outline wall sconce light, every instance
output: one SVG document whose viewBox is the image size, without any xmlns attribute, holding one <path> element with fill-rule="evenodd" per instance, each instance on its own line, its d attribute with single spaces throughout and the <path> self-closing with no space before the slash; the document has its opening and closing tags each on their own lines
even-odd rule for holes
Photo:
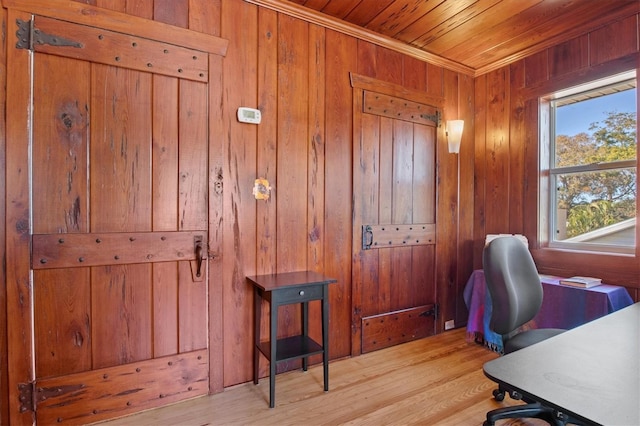
<svg viewBox="0 0 640 426">
<path fill-rule="evenodd" d="M 448 141 L 448 145 L 449 153 L 459 153 L 460 146 L 461 140 L 464 124 L 464 120 L 450 120 L 446 122 L 446 133 Z"/>
</svg>

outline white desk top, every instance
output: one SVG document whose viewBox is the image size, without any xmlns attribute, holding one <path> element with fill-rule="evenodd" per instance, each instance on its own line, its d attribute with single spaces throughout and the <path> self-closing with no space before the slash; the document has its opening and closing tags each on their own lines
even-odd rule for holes
<svg viewBox="0 0 640 426">
<path fill-rule="evenodd" d="M 511 387 L 525 395 L 589 423 L 608 425 L 640 425 L 640 302 L 633 305 L 534 345 L 491 361 L 484 365 L 485 375 L 495 381 Z"/>
</svg>

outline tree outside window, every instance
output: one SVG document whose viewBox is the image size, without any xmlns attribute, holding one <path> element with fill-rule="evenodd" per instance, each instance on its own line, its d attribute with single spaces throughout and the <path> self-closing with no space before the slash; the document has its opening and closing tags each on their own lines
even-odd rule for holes
<svg viewBox="0 0 640 426">
<path fill-rule="evenodd" d="M 637 127 L 635 94 L 636 90 L 634 79 L 579 93 L 552 101 L 552 143 L 550 173 L 552 183 L 550 209 L 552 242 L 570 245 L 589 250 L 590 245 L 596 246 L 598 250 L 608 247 L 635 247 L 635 228 L 637 185 L 636 161 L 637 155 Z M 600 120 L 591 122 L 583 131 L 562 131 L 569 126 L 561 120 L 571 120 L 572 114 L 564 114 L 564 108 L 573 110 L 573 116 L 582 119 L 605 117 Z"/>
</svg>

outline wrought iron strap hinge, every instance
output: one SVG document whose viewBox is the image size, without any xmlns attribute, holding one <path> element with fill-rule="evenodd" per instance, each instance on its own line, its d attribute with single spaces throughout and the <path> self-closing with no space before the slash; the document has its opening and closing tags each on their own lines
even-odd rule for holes
<svg viewBox="0 0 640 426">
<path fill-rule="evenodd" d="M 432 316 L 435 318 L 437 318 L 439 314 L 439 304 L 437 303 L 435 304 L 434 304 L 432 308 L 419 314 L 419 316 L 423 316 L 424 317 L 428 316 Z"/>
<path fill-rule="evenodd" d="M 441 121 L 441 116 L 440 112 L 436 109 L 435 114 L 428 114 L 424 113 L 420 115 L 422 118 L 427 119 L 432 121 L 437 125 L 435 126 L 440 127 Z"/>
<path fill-rule="evenodd" d="M 18 18 L 16 21 L 18 28 L 16 32 L 17 38 L 16 48 L 23 49 L 34 50 L 34 45 L 45 45 L 73 47 L 78 48 L 82 48 L 82 44 L 78 42 L 61 37 L 44 33 L 35 27 L 33 19 L 32 20 L 24 21 Z"/>
<path fill-rule="evenodd" d="M 21 413 L 28 412 L 36 412 L 38 403 L 49 399 L 53 397 L 58 397 L 62 395 L 78 392 L 86 387 L 86 385 L 82 383 L 73 384 L 50 387 L 37 387 L 35 382 L 31 382 L 27 383 L 18 383 L 20 407 L 19 409 Z"/>
<path fill-rule="evenodd" d="M 19 410 L 23 413 L 26 412 L 35 412 L 35 400 L 34 396 L 35 390 L 35 382 L 31 382 L 27 383 L 19 383 L 18 385 L 20 406 Z"/>
</svg>

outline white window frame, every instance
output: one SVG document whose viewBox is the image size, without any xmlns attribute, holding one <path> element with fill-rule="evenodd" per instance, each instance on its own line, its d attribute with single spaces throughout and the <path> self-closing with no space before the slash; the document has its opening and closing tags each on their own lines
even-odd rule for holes
<svg viewBox="0 0 640 426">
<path fill-rule="evenodd" d="M 568 173 L 597 171 L 624 168 L 636 168 L 636 178 L 638 180 L 637 159 L 566 167 L 555 168 L 555 145 L 556 133 L 555 113 L 553 105 L 556 101 L 609 86 L 617 85 L 630 80 L 636 80 L 636 70 L 627 72 L 584 84 L 560 91 L 542 98 L 540 113 L 541 118 L 547 117 L 549 120 L 540 119 L 540 137 L 541 162 L 540 167 L 541 175 L 540 188 L 544 190 L 540 194 L 547 194 L 547 200 L 541 200 L 539 211 L 539 236 L 541 241 L 547 241 L 548 247 L 553 248 L 579 251 L 613 253 L 620 254 L 634 254 L 639 241 L 632 246 L 563 241 L 555 240 L 558 216 L 555 176 Z M 636 226 L 637 224 L 638 210 L 636 216 Z"/>
</svg>

